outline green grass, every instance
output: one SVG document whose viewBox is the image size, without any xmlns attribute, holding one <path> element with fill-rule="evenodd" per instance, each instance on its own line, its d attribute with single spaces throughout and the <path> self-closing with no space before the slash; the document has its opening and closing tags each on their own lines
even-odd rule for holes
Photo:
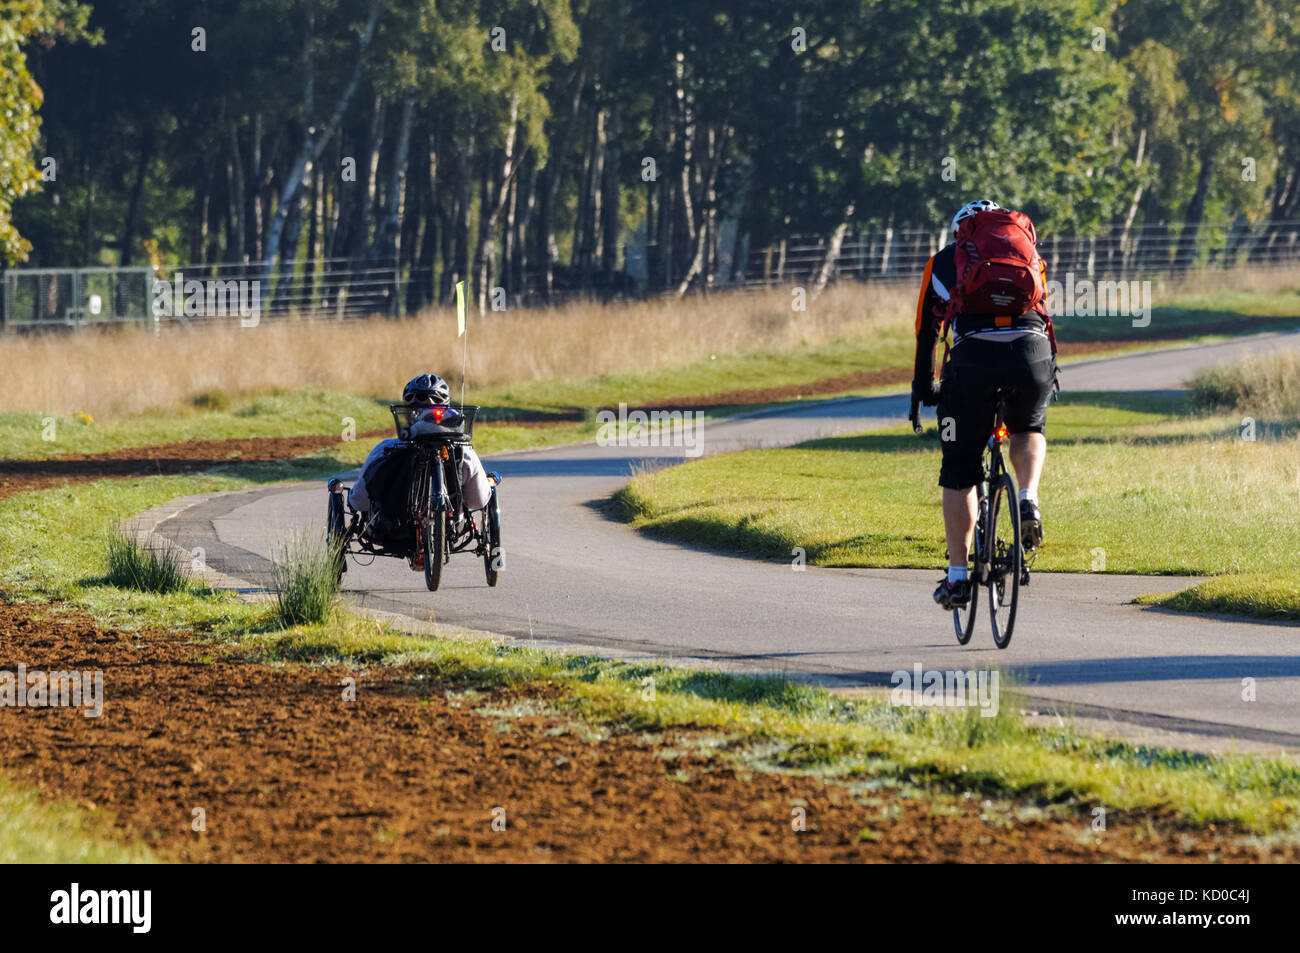
<svg viewBox="0 0 1300 953">
<path fill-rule="evenodd" d="M 1150 324 L 1144 328 L 1133 327 L 1130 316 L 1094 317 L 1056 316 L 1054 322 L 1059 338 L 1066 341 L 1129 340 L 1136 344 L 1173 335 L 1187 335 L 1189 341 L 1207 335 L 1224 335 L 1263 330 L 1286 330 L 1300 325 L 1300 292 L 1293 290 L 1274 292 L 1224 291 L 1191 295 L 1155 295 L 1158 305 L 1152 308 Z"/>
<path fill-rule="evenodd" d="M 648 664 L 631 664 L 502 645 L 478 638 L 419 639 L 340 613 L 324 624 L 227 640 L 228 650 L 256 660 L 396 665 L 457 691 L 543 684 L 559 690 L 559 706 L 597 724 L 635 730 L 695 729 L 709 735 L 708 749 L 738 760 L 746 768 L 802 771 L 868 786 L 881 783 L 901 785 L 922 794 L 972 790 L 989 797 L 1028 797 L 1040 803 L 1074 805 L 1104 804 L 1108 810 L 1172 807 L 1195 823 L 1235 822 L 1262 832 L 1292 829 L 1300 816 L 1300 765 L 1283 759 L 1199 755 L 1083 736 L 1067 729 L 1029 726 L 1005 693 L 996 717 L 890 705 L 884 700 L 850 699 L 782 678 L 740 676 Z"/>
<path fill-rule="evenodd" d="M 910 325 L 903 322 L 883 327 L 872 341 L 842 341 L 820 347 L 778 351 L 754 351 L 716 355 L 714 359 L 643 372 L 603 375 L 584 380 L 560 380 L 528 382 L 480 394 L 482 402 L 502 406 L 549 411 L 616 407 L 619 402 L 646 403 L 759 388 L 799 385 L 859 373 L 911 366 L 914 348 Z"/>
<path fill-rule="evenodd" d="M 1182 612 L 1229 614 L 1274 621 L 1300 621 L 1300 578 L 1292 567 L 1265 572 L 1231 574 L 1215 577 L 1185 590 L 1170 594 L 1152 594 L 1139 597 L 1138 602 Z"/>
<path fill-rule="evenodd" d="M 82 863 L 91 864 L 155 862 L 156 858 L 143 846 L 124 843 L 100 813 L 69 804 L 47 802 L 33 792 L 20 789 L 0 778 L 0 864 L 61 864 Z"/>
<path fill-rule="evenodd" d="M 1291 562 L 1300 528 L 1300 509 L 1293 504 L 1300 485 L 1300 442 L 1293 428 L 1276 427 L 1252 442 L 1241 440 L 1236 417 L 1187 417 L 1178 399 L 1072 394 L 1051 409 L 1048 419 L 1049 456 L 1041 488 L 1048 538 L 1035 569 L 1054 571 L 1195 574 L 1265 571 Z M 896 426 L 862 435 L 831 438 L 788 448 L 723 455 L 636 477 L 618 496 L 635 525 L 658 534 L 770 558 L 790 559 L 793 548 L 802 546 L 810 562 L 827 566 L 928 567 L 940 565 L 943 549 L 938 472 L 939 442 L 933 428 L 921 439 Z M 1250 506 L 1223 506 L 1225 488 Z"/>
</svg>

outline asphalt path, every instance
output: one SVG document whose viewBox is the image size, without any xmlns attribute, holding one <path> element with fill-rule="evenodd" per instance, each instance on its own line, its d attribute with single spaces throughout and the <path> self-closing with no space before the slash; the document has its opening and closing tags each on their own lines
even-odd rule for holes
<svg viewBox="0 0 1300 953">
<path fill-rule="evenodd" d="M 483 630 L 541 645 L 560 645 L 624 659 L 659 658 L 735 671 L 774 674 L 840 686 L 887 686 L 894 671 L 999 667 L 1029 694 L 1033 708 L 1207 735 L 1300 748 L 1300 630 L 1296 626 L 1174 614 L 1128 604 L 1137 594 L 1185 588 L 1187 578 L 1037 573 L 1022 596 L 1014 640 L 1005 652 L 994 648 L 985 615 L 968 647 L 956 645 L 948 615 L 934 606 L 930 595 L 941 571 L 796 569 L 791 562 L 749 559 L 646 537 L 612 515 L 607 499 L 638 469 L 680 463 L 685 450 L 675 447 L 601 447 L 593 443 L 494 456 L 486 464 L 500 472 L 505 565 L 498 588 L 487 588 L 481 562 L 465 554 L 451 558 L 439 593 L 426 592 L 422 577 L 397 560 L 351 561 L 344 582 L 347 598 L 367 608 Z M 188 549 L 202 547 L 209 567 L 251 586 L 266 585 L 271 551 L 298 528 L 323 526 L 327 499 L 321 483 L 266 487 L 187 500 L 157 525 L 155 531 Z M 777 446 L 900 423 L 907 413 L 907 396 L 899 395 L 792 403 L 781 408 L 703 424 L 704 453 Z M 1068 391 L 1176 392 L 1197 370 L 1251 354 L 1300 345 L 1300 334 L 1267 334 L 1210 345 L 1155 351 L 1066 365 L 1062 386 Z M 1255 700 L 1243 701 L 1243 679 L 1255 679 Z M 1050 546 L 1051 500 L 1043 500 Z M 1159 545 L 1159 527 L 1152 527 L 1152 545 Z"/>
</svg>

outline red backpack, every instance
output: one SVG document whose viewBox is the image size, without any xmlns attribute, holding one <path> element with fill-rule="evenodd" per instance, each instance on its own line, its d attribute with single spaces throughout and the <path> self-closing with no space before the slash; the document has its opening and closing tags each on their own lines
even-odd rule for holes
<svg viewBox="0 0 1300 953">
<path fill-rule="evenodd" d="M 1033 309 L 1044 313 L 1045 292 L 1041 258 L 1036 251 L 1036 234 L 1032 221 L 1023 212 L 1001 209 L 980 211 L 960 222 L 956 237 L 955 258 L 957 279 L 950 296 L 947 318 L 949 322 L 958 314 L 990 316 L 991 327 L 1013 327 L 1021 317 Z"/>
</svg>

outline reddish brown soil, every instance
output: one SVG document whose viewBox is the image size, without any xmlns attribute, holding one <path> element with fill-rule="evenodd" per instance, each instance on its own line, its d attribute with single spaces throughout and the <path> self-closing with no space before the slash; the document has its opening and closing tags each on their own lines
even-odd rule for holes
<svg viewBox="0 0 1300 953">
<path fill-rule="evenodd" d="M 906 797 L 884 789 L 863 802 L 842 786 L 787 774 L 741 772 L 727 762 L 685 753 L 691 734 L 623 732 L 596 741 L 570 719 L 543 713 L 501 716 L 475 712 L 546 700 L 553 689 L 494 690 L 471 700 L 437 679 L 416 681 L 395 670 L 358 671 L 357 701 L 342 701 L 344 669 L 248 664 L 174 634 L 109 632 L 76 612 L 0 604 L 0 669 L 103 669 L 106 707 L 98 719 L 72 709 L 0 708 L 0 768 L 11 780 L 52 797 L 107 810 L 124 838 L 145 842 L 165 856 L 197 861 L 445 862 L 450 861 L 1108 861 L 1259 860 L 1255 851 L 1234 844 L 1233 832 L 1192 829 L 1153 815 L 1112 813 L 1104 835 L 1091 835 L 1087 811 L 1059 820 L 1020 821 L 973 798 Z M 807 831 L 791 830 L 794 807 L 806 808 Z M 191 831 L 194 808 L 206 811 L 206 832 Z M 495 808 L 504 808 L 506 830 L 491 829 Z M 1296 849 L 1270 859 L 1300 859 Z"/>
<path fill-rule="evenodd" d="M 293 437 L 198 440 L 166 445 L 129 448 L 98 454 L 67 454 L 44 460 L 0 460 L 0 499 L 24 491 L 104 479 L 189 473 L 229 464 L 280 461 L 300 456 L 337 444 L 338 435 L 309 435 Z M 389 435 L 387 431 L 357 435 L 360 440 Z"/>
</svg>

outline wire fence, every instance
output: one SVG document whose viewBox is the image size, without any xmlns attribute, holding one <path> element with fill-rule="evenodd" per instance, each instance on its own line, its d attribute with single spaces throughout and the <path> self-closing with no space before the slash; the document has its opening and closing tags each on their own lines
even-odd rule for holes
<svg viewBox="0 0 1300 953">
<path fill-rule="evenodd" d="M 1207 268 L 1230 268 L 1244 265 L 1283 266 L 1300 262 L 1300 222 L 1272 222 L 1253 228 L 1243 223 L 1203 224 L 1193 231 L 1181 223 L 1164 223 L 1118 228 L 1102 235 L 1040 237 L 1039 250 L 1051 273 L 1070 271 L 1080 278 L 1094 279 L 1151 277 Z M 951 240 L 949 230 L 859 232 L 845 238 L 831 268 L 834 277 L 870 280 L 919 278 L 929 258 Z M 830 244 L 823 239 L 805 242 L 789 241 L 745 252 L 739 282 L 751 286 L 778 285 L 813 279 L 824 266 Z"/>
<path fill-rule="evenodd" d="M 394 262 L 365 262 L 337 258 L 294 261 L 270 271 L 259 262 L 119 268 L 7 269 L 0 283 L 0 330 L 15 332 L 129 324 L 156 329 L 238 321 L 246 326 L 266 320 L 354 320 L 378 315 L 401 316 L 448 298 L 452 276 Z M 1092 236 L 1050 236 L 1039 242 L 1051 276 L 1073 271 L 1076 278 L 1127 280 L 1214 268 L 1293 265 L 1300 261 L 1300 222 L 1273 222 L 1254 227 L 1240 222 L 1204 224 L 1193 230 L 1179 223 L 1134 226 Z M 720 255 L 709 287 L 758 289 L 814 282 L 823 272 L 838 280 L 876 281 L 915 279 L 922 274 L 926 261 L 950 239 L 947 230 L 888 230 L 848 233 L 829 264 L 829 240 L 788 240 L 763 248 L 738 247 L 733 254 Z M 604 300 L 646 296 L 645 283 L 625 272 L 584 274 L 571 267 L 554 264 L 548 281 L 538 269 L 524 269 L 515 288 L 494 287 L 484 290 L 486 306 L 495 309 L 552 305 L 578 297 Z"/>
</svg>

